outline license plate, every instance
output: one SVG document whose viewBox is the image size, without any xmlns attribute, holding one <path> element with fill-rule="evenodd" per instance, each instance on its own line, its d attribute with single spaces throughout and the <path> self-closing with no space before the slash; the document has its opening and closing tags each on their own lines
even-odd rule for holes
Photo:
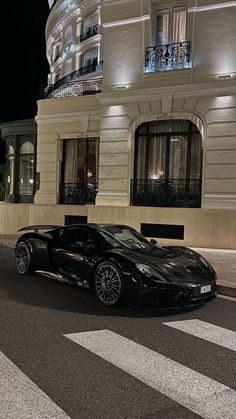
<svg viewBox="0 0 236 419">
<path fill-rule="evenodd" d="M 206 285 L 208 286 L 203 286 L 200 288 L 200 292 L 201 294 L 206 293 L 211 291 L 211 285 Z"/>
</svg>

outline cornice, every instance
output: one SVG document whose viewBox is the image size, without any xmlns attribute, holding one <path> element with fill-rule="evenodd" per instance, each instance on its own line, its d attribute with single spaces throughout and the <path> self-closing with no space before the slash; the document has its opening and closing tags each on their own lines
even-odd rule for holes
<svg viewBox="0 0 236 419">
<path fill-rule="evenodd" d="M 135 101 L 140 101 L 153 100 L 166 95 L 170 95 L 176 98 L 184 98 L 206 96 L 226 96 L 236 94 L 236 85 L 235 81 L 229 80 L 231 81 L 226 80 L 224 81 L 219 81 L 203 83 L 191 83 L 173 86 L 139 88 L 140 89 L 128 89 L 120 91 L 115 90 L 113 91 L 98 93 L 96 96 L 101 104 L 118 104 L 129 103 Z"/>
</svg>

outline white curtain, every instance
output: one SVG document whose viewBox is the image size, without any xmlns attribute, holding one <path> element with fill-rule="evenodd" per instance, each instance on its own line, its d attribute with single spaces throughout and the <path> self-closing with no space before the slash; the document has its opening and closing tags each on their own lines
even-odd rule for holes
<svg viewBox="0 0 236 419">
<path fill-rule="evenodd" d="M 181 42 L 186 41 L 186 10 L 184 9 L 174 8 L 173 13 L 173 43 L 177 43 Z"/>
<path fill-rule="evenodd" d="M 65 161 L 64 178 L 64 182 L 67 183 L 75 183 L 77 182 L 78 162 L 78 140 L 66 140 L 65 143 Z"/>
<path fill-rule="evenodd" d="M 137 163 L 136 161 L 137 167 L 137 179 L 145 179 L 145 169 L 146 151 L 146 138 L 144 137 L 139 137 L 137 142 L 136 143 L 137 148 L 138 146 L 137 157 Z"/>
<path fill-rule="evenodd" d="M 159 179 L 164 178 L 165 168 L 166 145 L 166 138 L 167 137 L 164 136 L 160 137 L 156 137 L 150 138 L 149 151 L 148 179 Z"/>
<path fill-rule="evenodd" d="M 199 179 L 201 176 L 201 159 L 202 145 L 200 132 L 192 135 L 191 150 L 191 166 L 190 178 L 193 179 Z"/>
<path fill-rule="evenodd" d="M 170 139 L 170 145 L 169 168 L 169 178 L 172 179 L 185 179 L 186 177 L 186 173 L 187 151 L 187 137 L 185 136 L 177 135 L 175 136 L 171 136 Z"/>
<path fill-rule="evenodd" d="M 164 11 L 160 11 L 157 15 L 157 45 L 165 45 L 169 43 L 169 11 L 167 10 L 162 10 Z"/>
</svg>

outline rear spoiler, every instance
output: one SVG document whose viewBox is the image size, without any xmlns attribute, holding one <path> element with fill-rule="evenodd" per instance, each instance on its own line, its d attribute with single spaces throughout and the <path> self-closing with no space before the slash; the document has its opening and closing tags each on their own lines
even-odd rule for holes
<svg viewBox="0 0 236 419">
<path fill-rule="evenodd" d="M 51 229 L 61 228 L 65 226 L 57 225 L 31 225 L 33 226 L 28 226 L 20 228 L 18 231 L 27 231 L 32 230 L 36 232 L 38 232 L 38 230 L 53 230 Z"/>
</svg>

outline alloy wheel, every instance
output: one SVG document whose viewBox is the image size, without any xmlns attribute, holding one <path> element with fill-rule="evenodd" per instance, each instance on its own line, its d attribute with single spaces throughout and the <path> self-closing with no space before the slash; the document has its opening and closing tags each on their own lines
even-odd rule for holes
<svg viewBox="0 0 236 419">
<path fill-rule="evenodd" d="M 26 243 L 22 242 L 21 242 L 17 245 L 16 252 L 16 265 L 17 269 L 21 274 L 25 274 L 28 272 L 30 265 L 30 252 L 28 247 Z"/>
<path fill-rule="evenodd" d="M 103 263 L 98 269 L 96 273 L 95 283 L 95 287 L 97 295 L 101 302 L 106 305 L 114 305 L 118 303 L 120 299 L 122 290 L 122 282 L 121 277 L 116 267 L 108 263 Z"/>
</svg>

